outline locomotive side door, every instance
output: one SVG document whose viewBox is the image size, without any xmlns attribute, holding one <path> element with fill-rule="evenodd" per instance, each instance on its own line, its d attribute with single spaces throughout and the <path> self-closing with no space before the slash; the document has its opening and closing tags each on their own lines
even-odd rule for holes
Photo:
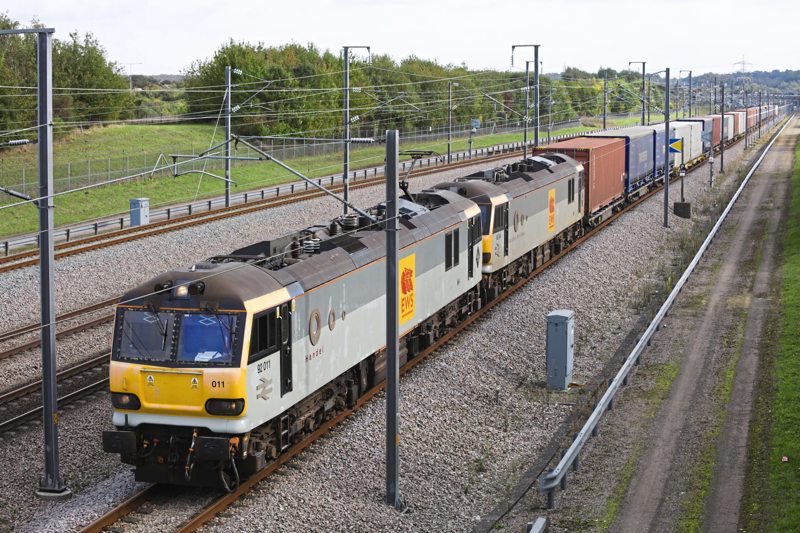
<svg viewBox="0 0 800 533">
<path fill-rule="evenodd" d="M 502 225 L 504 233 L 504 256 L 508 256 L 509 252 L 509 204 L 507 203 L 501 207 L 502 211 Z"/>
<path fill-rule="evenodd" d="M 476 222 L 476 217 L 471 217 L 468 221 L 468 239 L 467 237 L 468 245 L 467 247 L 468 251 L 468 258 L 467 262 L 468 266 L 468 278 L 472 278 L 474 274 L 474 266 L 475 261 L 474 254 L 474 248 L 476 240 L 476 232 L 480 235 L 480 229 Z"/>
<path fill-rule="evenodd" d="M 280 321 L 280 368 L 281 390 L 281 397 L 293 390 L 292 371 L 291 340 L 291 315 L 288 304 L 282 304 L 280 308 L 279 323 Z"/>
</svg>

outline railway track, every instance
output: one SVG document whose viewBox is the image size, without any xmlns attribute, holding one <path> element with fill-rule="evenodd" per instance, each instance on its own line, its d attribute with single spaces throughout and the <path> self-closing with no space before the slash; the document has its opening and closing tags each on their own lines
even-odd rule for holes
<svg viewBox="0 0 800 533">
<path fill-rule="evenodd" d="M 365 393 L 352 408 L 344 410 L 297 443 L 262 470 L 242 482 L 233 492 L 222 495 L 207 505 L 197 514 L 178 529 L 179 533 L 186 533 L 195 531 L 212 520 L 262 481 L 266 479 L 332 429 L 355 413 L 376 395 L 384 389 L 385 384 L 381 383 Z M 626 209 L 614 214 L 583 235 L 566 248 L 505 291 L 453 329 L 441 337 L 432 345 L 401 367 L 400 372 L 403 375 L 445 346 L 504 301 L 519 290 L 545 270 L 555 264 L 565 256 L 636 206 L 662 191 L 660 185 L 645 193 Z M 82 530 L 82 533 L 99 533 L 148 502 L 159 485 L 151 485 L 116 507 Z M 673 177 L 670 181 L 677 181 L 679 177 Z"/>
<path fill-rule="evenodd" d="M 57 316 L 55 320 L 57 324 L 76 319 L 112 306 L 118 302 L 119 298 L 112 298 Z M 61 339 L 113 321 L 114 313 L 109 313 L 100 317 L 89 320 L 57 332 L 56 338 Z M 39 323 L 34 323 L 12 330 L 0 333 L 0 345 L 7 343 L 15 339 L 36 333 L 41 327 Z M 40 346 L 41 341 L 39 337 L 0 351 L 0 360 L 7 358 L 22 352 L 35 349 Z"/>
<path fill-rule="evenodd" d="M 212 222 L 256 212 L 263 210 L 322 197 L 326 194 L 316 189 L 305 189 L 298 192 L 239 205 L 186 215 L 169 220 L 161 221 L 141 227 L 126 228 L 77 240 L 55 244 L 55 260 L 91 251 Z M 479 159 L 464 160 L 444 166 L 428 167 L 416 169 L 411 175 L 412 178 L 474 165 L 480 163 L 489 163 L 510 157 L 518 150 L 515 149 Z M 0 258 L 0 273 L 16 270 L 38 264 L 38 250 L 31 250 Z M 353 190 L 385 184 L 383 175 L 351 183 L 348 189 Z M 327 188 L 335 193 L 342 190 L 342 185 L 334 185 Z"/>
<path fill-rule="evenodd" d="M 63 406 L 97 391 L 106 386 L 108 382 L 108 377 L 97 378 L 92 376 L 97 374 L 104 375 L 110 359 L 110 353 L 106 352 L 97 355 L 83 362 L 61 371 L 57 375 L 60 395 L 58 399 L 59 406 Z M 41 419 L 42 414 L 41 395 L 42 381 L 38 380 L 8 391 L 0 395 L 0 433 L 6 432 L 16 427 L 32 421 Z"/>
</svg>

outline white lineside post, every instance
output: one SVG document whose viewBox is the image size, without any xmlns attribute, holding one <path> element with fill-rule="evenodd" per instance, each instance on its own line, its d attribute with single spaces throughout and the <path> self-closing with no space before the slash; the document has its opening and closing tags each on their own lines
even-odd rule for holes
<svg viewBox="0 0 800 533">
<path fill-rule="evenodd" d="M 231 102 L 232 98 L 231 77 L 231 68 L 229 65 L 225 67 L 225 83 L 226 87 L 225 104 L 225 130 L 226 134 L 225 155 L 224 170 L 225 168 L 225 208 L 230 207 L 231 200 L 230 181 L 231 177 L 230 173 L 231 167 L 230 151 L 231 139 Z"/>
</svg>

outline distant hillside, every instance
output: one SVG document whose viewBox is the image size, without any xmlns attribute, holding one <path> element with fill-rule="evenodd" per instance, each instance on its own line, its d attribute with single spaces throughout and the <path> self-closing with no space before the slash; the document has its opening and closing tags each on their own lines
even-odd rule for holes
<svg viewBox="0 0 800 533">
<path fill-rule="evenodd" d="M 175 74 L 160 74 L 156 75 L 149 76 L 162 83 L 167 82 L 171 83 L 174 82 L 179 82 L 183 81 L 184 77 L 183 75 Z"/>
</svg>

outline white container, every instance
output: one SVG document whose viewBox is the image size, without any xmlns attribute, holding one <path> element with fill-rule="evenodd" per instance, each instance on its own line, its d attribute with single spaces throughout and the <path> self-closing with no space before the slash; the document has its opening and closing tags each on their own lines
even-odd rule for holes
<svg viewBox="0 0 800 533">
<path fill-rule="evenodd" d="M 687 165 L 703 155 L 702 135 L 702 123 L 698 122 L 689 122 L 677 121 L 670 123 L 671 127 L 674 126 L 675 138 L 681 138 L 683 141 L 683 150 L 681 154 L 676 154 L 675 166 Z"/>
</svg>

